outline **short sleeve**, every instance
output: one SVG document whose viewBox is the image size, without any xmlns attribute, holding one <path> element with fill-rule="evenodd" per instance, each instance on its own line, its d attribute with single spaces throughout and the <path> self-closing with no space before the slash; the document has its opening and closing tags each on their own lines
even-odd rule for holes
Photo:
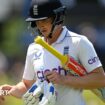
<svg viewBox="0 0 105 105">
<path fill-rule="evenodd" d="M 101 66 L 102 66 L 102 65 L 98 57 L 93 45 L 85 36 L 83 37 L 82 37 L 78 45 L 78 49 L 77 49 L 79 53 L 78 54 L 80 62 L 85 68 L 87 71 L 88 72 L 90 72 L 95 69 Z"/>
<path fill-rule="evenodd" d="M 32 59 L 31 61 L 32 57 L 32 55 L 31 51 L 32 53 L 31 49 L 32 51 L 31 46 L 29 46 L 26 57 L 25 66 L 24 68 L 23 79 L 31 80 L 35 79 L 35 74 L 33 64 L 32 63 Z"/>
</svg>

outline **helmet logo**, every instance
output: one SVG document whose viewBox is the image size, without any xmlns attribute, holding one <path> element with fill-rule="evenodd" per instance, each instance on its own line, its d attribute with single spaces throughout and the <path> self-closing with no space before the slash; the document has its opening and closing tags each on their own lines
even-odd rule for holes
<svg viewBox="0 0 105 105">
<path fill-rule="evenodd" d="M 33 8 L 33 13 L 34 15 L 38 15 L 38 5 L 34 5 Z"/>
</svg>

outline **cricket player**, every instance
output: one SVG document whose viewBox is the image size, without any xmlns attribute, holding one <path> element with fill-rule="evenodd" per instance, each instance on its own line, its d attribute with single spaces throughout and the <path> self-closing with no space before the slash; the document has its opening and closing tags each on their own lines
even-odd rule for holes
<svg viewBox="0 0 105 105">
<path fill-rule="evenodd" d="M 32 1 L 29 12 L 29 16 L 26 21 L 30 22 L 30 27 L 41 35 L 43 40 L 47 42 L 48 44 L 52 46 L 58 51 L 63 54 L 67 54 L 72 57 L 77 61 L 84 66 L 88 74 L 84 76 L 80 77 L 70 71 L 65 71 L 61 64 L 59 60 L 40 45 L 34 43 L 30 44 L 27 53 L 25 67 L 22 81 L 16 85 L 13 86 L 9 85 L 5 85 L 1 86 L 2 91 L 3 90 L 8 90 L 10 95 L 17 97 L 23 97 L 24 101 L 25 101 L 26 105 L 85 105 L 85 102 L 83 98 L 82 93 L 83 89 L 93 89 L 98 88 L 105 87 L 105 76 L 103 68 L 101 63 L 91 42 L 85 36 L 72 32 L 65 27 L 67 26 L 63 26 L 64 17 L 65 13 L 65 6 L 63 6 L 59 0 L 32 0 Z M 1 101 L 3 98 L 3 96 L 1 96 Z M 35 83 L 33 86 L 31 84 Z M 49 93 L 52 91 L 54 93 Z"/>
</svg>

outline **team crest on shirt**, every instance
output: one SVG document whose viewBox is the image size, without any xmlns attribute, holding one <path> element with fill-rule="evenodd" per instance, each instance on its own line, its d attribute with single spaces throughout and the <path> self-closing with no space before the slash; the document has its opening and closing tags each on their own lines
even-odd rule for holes
<svg viewBox="0 0 105 105">
<path fill-rule="evenodd" d="M 35 49 L 34 57 L 34 61 L 35 60 L 41 59 L 40 58 L 42 54 L 42 53 L 39 49 Z"/>
</svg>

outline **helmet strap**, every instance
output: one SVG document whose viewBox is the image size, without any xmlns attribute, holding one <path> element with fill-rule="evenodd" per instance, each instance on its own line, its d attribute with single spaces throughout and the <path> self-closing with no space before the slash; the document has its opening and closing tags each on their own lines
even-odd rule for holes
<svg viewBox="0 0 105 105">
<path fill-rule="evenodd" d="M 52 38 L 52 36 L 55 26 L 63 23 L 63 16 L 62 16 L 58 14 L 56 14 L 55 18 L 52 25 L 51 31 L 48 36 L 50 38 Z M 60 19 L 60 17 L 61 17 L 61 18 Z"/>
<path fill-rule="evenodd" d="M 56 25 L 57 24 L 53 24 L 51 30 L 51 31 L 48 36 L 50 38 L 52 38 L 52 34 Z"/>
</svg>

